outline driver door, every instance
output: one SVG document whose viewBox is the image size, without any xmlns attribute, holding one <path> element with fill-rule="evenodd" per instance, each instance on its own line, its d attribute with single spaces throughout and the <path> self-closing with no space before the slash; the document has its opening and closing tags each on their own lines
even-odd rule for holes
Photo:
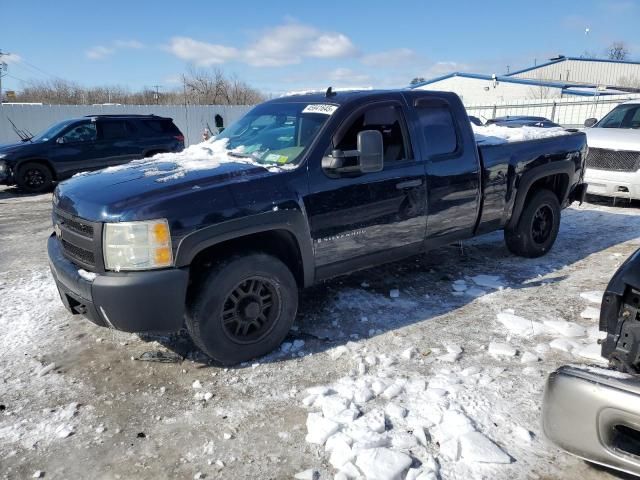
<svg viewBox="0 0 640 480">
<path fill-rule="evenodd" d="M 97 131 L 95 122 L 88 120 L 75 124 L 65 131 L 53 144 L 50 150 L 50 157 L 52 162 L 56 164 L 56 169 L 63 178 L 69 177 L 78 172 L 95 169 L 96 159 L 101 158 L 101 152 L 96 148 L 97 138 Z"/>
<path fill-rule="evenodd" d="M 356 173 L 334 174 L 324 170 L 318 160 L 310 171 L 310 191 L 304 201 L 309 218 L 318 278 L 325 278 L 408 255 L 421 250 L 426 232 L 426 217 L 425 170 L 424 163 L 416 159 L 408 131 L 402 104 L 398 101 L 386 101 L 368 104 L 355 110 L 339 128 L 331 146 L 344 151 L 356 149 L 357 133 L 366 130 L 378 130 L 382 133 L 384 152 L 384 166 L 382 171 L 371 173 Z"/>
</svg>

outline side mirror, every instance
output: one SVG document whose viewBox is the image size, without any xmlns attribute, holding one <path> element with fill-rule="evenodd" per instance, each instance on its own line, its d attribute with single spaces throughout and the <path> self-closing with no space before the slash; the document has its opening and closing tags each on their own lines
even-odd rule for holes
<svg viewBox="0 0 640 480">
<path fill-rule="evenodd" d="M 65 142 L 64 137 L 59 137 L 56 139 L 56 143 L 59 144 L 64 144 Z"/>
<path fill-rule="evenodd" d="M 597 119 L 595 118 L 589 118 L 585 120 L 584 125 L 584 126 L 588 128 L 592 127 L 597 123 Z"/>
<path fill-rule="evenodd" d="M 359 154 L 359 168 L 361 172 L 367 173 L 380 172 L 383 168 L 383 160 L 384 156 L 383 139 L 382 134 L 376 130 L 365 130 L 358 133 L 357 138 L 357 147 Z"/>
</svg>

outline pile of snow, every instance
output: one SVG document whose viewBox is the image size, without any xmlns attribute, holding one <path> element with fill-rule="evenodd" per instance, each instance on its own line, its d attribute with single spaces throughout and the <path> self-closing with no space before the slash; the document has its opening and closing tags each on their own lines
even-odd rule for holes
<svg viewBox="0 0 640 480">
<path fill-rule="evenodd" d="M 218 139 L 214 138 L 189 147 L 179 152 L 158 154 L 151 158 L 134 161 L 127 164 L 111 167 L 101 170 L 95 174 L 112 173 L 127 169 L 141 169 L 146 176 L 154 176 L 158 182 L 164 182 L 183 177 L 189 172 L 203 170 L 215 169 L 224 164 L 237 164 L 249 167 L 262 167 L 271 172 L 277 172 L 294 169 L 296 166 L 292 164 L 274 165 L 260 163 L 250 157 L 242 157 L 244 150 L 243 146 L 232 149 L 227 149 L 228 139 Z"/>
<path fill-rule="evenodd" d="M 476 142 L 480 145 L 497 145 L 507 143 L 546 138 L 564 135 L 571 133 L 561 127 L 544 128 L 524 126 L 516 128 L 494 125 L 479 126 L 471 124 L 476 138 Z"/>
<path fill-rule="evenodd" d="M 486 372 L 480 367 L 469 367 L 456 373 L 448 369 L 441 369 L 431 377 L 405 373 L 402 362 L 418 360 L 409 347 L 398 356 L 388 353 L 376 355 L 352 343 L 350 348 L 341 347 L 342 355 L 351 354 L 356 365 L 365 365 L 364 369 L 357 367 L 347 376 L 330 385 L 312 387 L 306 390 L 302 403 L 308 410 L 306 442 L 324 447 L 329 462 L 336 470 L 335 478 L 398 479 L 438 479 L 443 462 L 463 463 L 472 469 L 484 464 L 498 465 L 511 463 L 513 458 L 485 434 L 457 400 L 467 398 L 462 389 L 492 382 L 494 377 L 504 371 Z M 459 345 L 446 345 L 450 362 L 456 362 L 463 350 Z M 435 459 L 434 452 L 440 457 Z"/>
</svg>

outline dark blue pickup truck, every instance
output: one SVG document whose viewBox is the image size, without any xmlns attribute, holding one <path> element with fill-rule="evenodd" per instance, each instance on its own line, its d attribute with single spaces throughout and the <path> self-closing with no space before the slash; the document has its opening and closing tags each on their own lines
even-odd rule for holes
<svg viewBox="0 0 640 480">
<path fill-rule="evenodd" d="M 54 232 L 48 242 L 50 265 L 64 304 L 73 313 L 83 314 L 99 325 L 132 332 L 177 331 L 185 324 L 196 344 L 210 356 L 224 363 L 237 363 L 266 353 L 278 346 L 292 326 L 298 305 L 298 289 L 328 278 L 394 260 L 498 229 L 504 229 L 507 247 L 518 256 L 535 257 L 547 253 L 557 237 L 561 208 L 584 198 L 586 186 L 582 181 L 587 147 L 584 133 L 567 133 L 557 137 L 478 147 L 465 110 L 456 94 L 418 91 L 370 91 L 335 93 L 282 97 L 257 106 L 214 140 L 177 154 L 73 178 L 57 186 L 53 201 Z"/>
</svg>

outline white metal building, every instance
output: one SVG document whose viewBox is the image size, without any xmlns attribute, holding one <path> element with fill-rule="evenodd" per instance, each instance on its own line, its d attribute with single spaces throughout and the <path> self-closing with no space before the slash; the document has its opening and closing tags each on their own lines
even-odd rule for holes
<svg viewBox="0 0 640 480">
<path fill-rule="evenodd" d="M 581 84 L 578 88 L 575 83 L 526 79 L 512 76 L 500 76 L 456 72 L 426 81 L 413 86 L 418 89 L 455 92 L 460 96 L 465 104 L 490 103 L 542 99 L 555 99 L 571 97 L 620 94 L 624 92 L 613 89 L 598 89 L 598 84 Z"/>
<path fill-rule="evenodd" d="M 543 64 L 507 74 L 506 76 L 514 78 L 561 82 L 577 84 L 593 84 L 602 86 L 622 88 L 640 88 L 640 62 L 593 59 L 559 56 Z"/>
</svg>

